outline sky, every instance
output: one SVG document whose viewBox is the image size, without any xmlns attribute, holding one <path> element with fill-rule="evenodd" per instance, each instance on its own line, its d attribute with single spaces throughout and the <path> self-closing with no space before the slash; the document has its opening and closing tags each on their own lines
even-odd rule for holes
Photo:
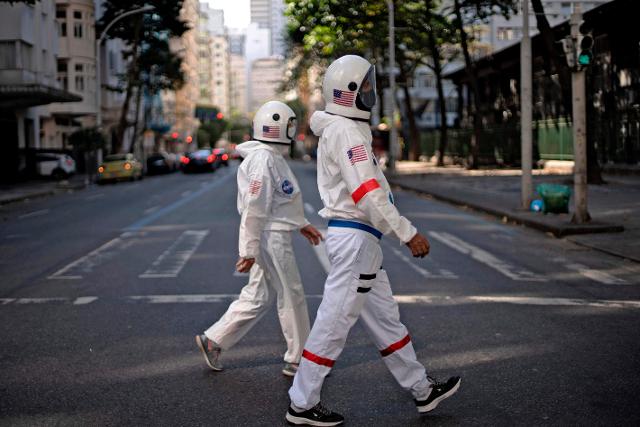
<svg viewBox="0 0 640 427">
<path fill-rule="evenodd" d="M 207 0 L 211 7 L 217 9 L 224 9 L 225 25 L 230 28 L 247 28 L 250 22 L 250 0 Z"/>
</svg>

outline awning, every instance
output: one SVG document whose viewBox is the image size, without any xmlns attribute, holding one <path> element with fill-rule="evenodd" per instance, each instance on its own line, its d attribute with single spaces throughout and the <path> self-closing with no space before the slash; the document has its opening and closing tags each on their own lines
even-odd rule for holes
<svg viewBox="0 0 640 427">
<path fill-rule="evenodd" d="M 26 85 L 0 85 L 0 109 L 10 109 L 12 110 L 31 107 L 33 106 L 44 105 L 56 102 L 77 102 L 82 101 L 82 97 L 73 94 L 56 88 L 39 84 L 28 84 Z"/>
</svg>

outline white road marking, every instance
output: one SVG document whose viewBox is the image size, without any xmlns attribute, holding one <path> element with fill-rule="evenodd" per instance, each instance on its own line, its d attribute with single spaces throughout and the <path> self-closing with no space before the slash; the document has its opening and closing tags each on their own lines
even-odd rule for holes
<svg viewBox="0 0 640 427">
<path fill-rule="evenodd" d="M 181 193 L 181 197 L 185 197 L 191 194 L 192 192 L 192 190 L 187 190 Z"/>
<path fill-rule="evenodd" d="M 178 276 L 180 272 L 205 238 L 209 234 L 209 230 L 187 230 L 181 234 L 179 238 L 163 253 L 159 256 L 147 270 L 142 274 L 138 278 L 174 278 Z"/>
<path fill-rule="evenodd" d="M 446 232 L 429 232 L 429 235 L 442 243 L 463 254 L 468 255 L 473 259 L 483 264 L 516 281 L 524 281 L 547 282 L 546 278 L 525 269 L 519 268 L 499 259 L 495 256 L 485 250 L 464 241 Z"/>
<path fill-rule="evenodd" d="M 157 205 L 144 210 L 144 212 L 143 212 L 145 215 L 153 212 L 159 209 L 160 207 L 161 206 Z"/>
<path fill-rule="evenodd" d="M 486 295 L 476 296 L 458 296 L 428 295 L 420 294 L 418 295 L 395 295 L 394 299 L 400 304 L 421 304 L 446 306 L 468 304 L 506 304 L 551 307 L 586 307 L 612 309 L 640 309 L 640 300 L 592 300 L 565 298 L 553 298 L 529 296 Z M 118 301 L 152 304 L 226 303 L 237 298 L 239 294 L 185 294 L 183 295 L 146 295 L 128 296 L 117 298 Z M 100 297 L 90 296 L 74 298 L 57 297 L 51 298 L 0 298 L 0 306 L 43 304 L 61 304 L 84 305 L 97 301 Z M 310 300 L 322 299 L 323 295 L 319 294 L 309 294 L 305 297 Z M 105 302 L 113 299 L 104 298 Z"/>
<path fill-rule="evenodd" d="M 387 245 L 395 255 L 407 264 L 411 268 L 419 274 L 425 278 L 432 279 L 456 279 L 459 277 L 450 271 L 445 269 L 440 269 L 438 274 L 431 273 L 426 269 L 422 267 L 417 265 L 408 257 L 404 254 L 398 249 Z"/>
<path fill-rule="evenodd" d="M 624 280 L 602 271 L 590 268 L 581 264 L 573 263 L 565 264 L 565 268 L 576 271 L 580 274 L 585 277 L 603 284 L 612 285 L 624 285 L 629 283 Z"/>
<path fill-rule="evenodd" d="M 45 215 L 51 210 L 47 209 L 41 209 L 43 210 L 39 210 L 31 212 L 21 215 L 17 218 L 22 219 L 23 219 L 35 217 Z"/>
<path fill-rule="evenodd" d="M 112 257 L 118 251 L 127 247 L 133 242 L 131 238 L 135 233 L 126 232 L 102 245 L 88 254 L 81 257 L 57 271 L 48 277 L 48 279 L 64 279 L 75 280 L 83 278 L 83 274 L 91 272 L 96 267 L 106 260 Z"/>
<path fill-rule="evenodd" d="M 103 193 L 99 193 L 85 197 L 85 200 L 88 201 L 96 200 L 101 198 L 105 197 L 105 194 Z"/>
<path fill-rule="evenodd" d="M 243 273 L 239 272 L 236 270 L 233 271 L 233 276 L 238 277 L 248 277 L 249 275 L 249 273 L 247 272 Z"/>
<path fill-rule="evenodd" d="M 73 305 L 86 305 L 91 303 L 97 300 L 98 298 L 99 297 L 91 296 L 87 296 L 83 297 L 79 297 L 74 300 Z"/>
<path fill-rule="evenodd" d="M 316 208 L 315 210 L 314 206 L 307 202 L 305 202 L 304 205 L 304 209 L 307 214 L 313 214 L 317 213 Z"/>
</svg>

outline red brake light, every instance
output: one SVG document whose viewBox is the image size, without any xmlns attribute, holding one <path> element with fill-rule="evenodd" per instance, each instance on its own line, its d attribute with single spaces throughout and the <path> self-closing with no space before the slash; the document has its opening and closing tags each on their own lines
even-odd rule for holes
<svg viewBox="0 0 640 427">
<path fill-rule="evenodd" d="M 215 161 L 216 157 L 216 156 L 212 154 L 207 157 L 208 164 L 209 163 L 213 163 Z"/>
<path fill-rule="evenodd" d="M 184 156 L 182 156 L 180 162 L 181 160 L 181 163 L 185 164 L 185 165 L 189 163 L 190 161 L 190 159 L 188 157 Z"/>
<path fill-rule="evenodd" d="M 129 163 L 124 163 L 124 165 L 123 166 L 125 170 L 130 170 L 132 167 L 133 166 Z"/>
<path fill-rule="evenodd" d="M 227 154 L 223 154 L 222 156 L 222 160 L 225 161 L 227 161 L 229 157 Z"/>
</svg>

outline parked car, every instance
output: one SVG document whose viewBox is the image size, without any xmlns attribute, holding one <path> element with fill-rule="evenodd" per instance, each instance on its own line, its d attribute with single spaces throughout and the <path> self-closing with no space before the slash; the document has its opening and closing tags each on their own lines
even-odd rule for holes
<svg viewBox="0 0 640 427">
<path fill-rule="evenodd" d="M 49 153 L 41 153 L 36 155 L 35 159 L 36 163 L 36 171 L 38 175 L 49 177 L 59 180 L 67 178 L 76 172 L 76 164 L 74 159 L 67 154 Z"/>
<path fill-rule="evenodd" d="M 101 184 L 108 181 L 130 180 L 131 181 L 143 178 L 143 170 L 142 163 L 135 158 L 132 154 L 117 154 L 106 156 L 103 163 L 98 169 L 97 183 Z"/>
<path fill-rule="evenodd" d="M 186 153 L 181 158 L 181 168 L 184 173 L 203 172 L 213 172 L 217 167 L 216 161 L 217 157 L 210 148 L 204 148 L 190 153 Z"/>
<path fill-rule="evenodd" d="M 218 148 L 213 150 L 213 154 L 216 155 L 216 160 L 221 164 L 225 166 L 228 166 L 228 162 L 230 158 L 230 155 L 228 150 L 224 148 Z"/>
<path fill-rule="evenodd" d="M 164 174 L 173 172 L 175 170 L 173 158 L 168 154 L 164 152 L 160 152 L 149 155 L 147 159 L 147 174 L 150 175 Z"/>
</svg>

